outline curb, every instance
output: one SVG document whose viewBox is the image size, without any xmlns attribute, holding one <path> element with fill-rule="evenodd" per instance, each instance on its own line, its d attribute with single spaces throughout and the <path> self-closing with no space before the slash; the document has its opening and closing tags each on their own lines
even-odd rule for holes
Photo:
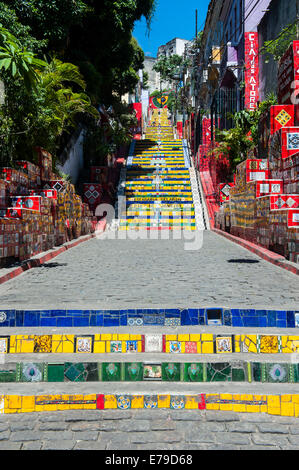
<svg viewBox="0 0 299 470">
<path fill-rule="evenodd" d="M 284 257 L 280 255 L 265 248 L 248 241 L 232 235 L 228 233 L 218 229 L 213 228 L 212 231 L 226 238 L 231 241 L 236 243 L 243 247 L 252 252 L 263 259 L 296 275 L 299 275 L 299 266 L 297 267 L 295 266 Z"/>
<path fill-rule="evenodd" d="M 0 285 L 6 282 L 15 278 L 28 270 L 33 268 L 38 267 L 56 257 L 62 253 L 72 248 L 77 246 L 82 243 L 90 240 L 91 239 L 96 237 L 96 233 L 84 236 L 84 238 L 76 240 L 72 242 L 68 242 L 60 247 L 47 254 L 43 255 L 38 258 L 30 259 L 26 261 L 20 266 L 14 269 L 10 272 L 5 275 L 0 277 Z M 101 229 L 104 233 L 107 224 L 101 224 Z"/>
</svg>

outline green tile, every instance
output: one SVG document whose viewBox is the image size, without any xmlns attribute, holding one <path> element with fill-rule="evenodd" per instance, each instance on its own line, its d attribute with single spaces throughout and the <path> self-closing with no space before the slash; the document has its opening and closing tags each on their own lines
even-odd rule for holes
<svg viewBox="0 0 299 470">
<path fill-rule="evenodd" d="M 252 369 L 253 381 L 257 382 L 261 382 L 262 378 L 261 377 L 261 363 L 255 362 L 253 362 L 252 365 Z"/>
<path fill-rule="evenodd" d="M 83 382 L 98 381 L 98 370 L 97 363 L 64 363 L 64 376 L 67 381 L 79 382 Z"/>
<path fill-rule="evenodd" d="M 244 382 L 246 377 L 244 368 L 232 368 L 232 381 L 235 382 Z"/>
<path fill-rule="evenodd" d="M 121 379 L 121 363 L 103 363 L 102 366 L 102 380 L 105 381 L 120 381 Z"/>
<path fill-rule="evenodd" d="M 299 364 L 293 364 L 294 379 L 294 383 L 298 383 L 299 381 Z"/>
<path fill-rule="evenodd" d="M 4 383 L 7 382 L 16 382 L 16 371 L 0 371 L 0 382 Z"/>
<path fill-rule="evenodd" d="M 180 381 L 180 363 L 166 363 L 162 364 L 162 380 L 165 381 Z"/>
<path fill-rule="evenodd" d="M 184 380 L 187 382 L 203 382 L 203 367 L 204 365 L 200 363 L 186 363 L 184 366 Z"/>
<path fill-rule="evenodd" d="M 284 383 L 288 382 L 289 372 L 287 363 L 267 363 L 266 365 L 265 363 L 266 372 L 266 376 L 267 382 L 274 383 Z"/>
<path fill-rule="evenodd" d="M 230 382 L 232 380 L 231 375 L 231 365 L 228 363 L 207 363 L 207 382 L 211 382 L 226 381 Z"/>
<path fill-rule="evenodd" d="M 296 373 L 297 365 L 293 364 L 289 364 L 289 368 L 288 381 L 291 383 L 295 383 L 297 380 Z"/>
<path fill-rule="evenodd" d="M 43 363 L 21 363 L 17 365 L 17 372 L 16 381 L 23 382 L 42 382 L 44 379 L 44 375 L 46 367 L 47 366 Z"/>
<path fill-rule="evenodd" d="M 125 381 L 142 381 L 143 379 L 143 363 L 126 363 L 125 365 L 124 363 L 125 369 Z"/>
<path fill-rule="evenodd" d="M 50 382 L 63 382 L 64 380 L 64 364 L 48 364 L 47 373 L 47 381 Z"/>
</svg>

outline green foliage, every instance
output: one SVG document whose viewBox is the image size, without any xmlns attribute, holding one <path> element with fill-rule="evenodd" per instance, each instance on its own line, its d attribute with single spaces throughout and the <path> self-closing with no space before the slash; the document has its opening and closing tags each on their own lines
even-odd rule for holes
<svg viewBox="0 0 299 470">
<path fill-rule="evenodd" d="M 279 61 L 284 54 L 287 50 L 293 40 L 296 40 L 297 36 L 297 32 L 296 23 L 295 24 L 291 24 L 284 28 L 278 37 L 274 40 L 266 41 L 260 53 L 266 54 L 266 58 L 265 62 L 268 63 L 272 57 L 275 61 Z"/>
<path fill-rule="evenodd" d="M 144 90 L 145 88 L 145 90 L 149 88 L 149 75 L 147 71 L 143 71 L 143 81 L 142 86 Z"/>
<path fill-rule="evenodd" d="M 253 111 L 251 128 L 250 128 L 253 141 L 255 145 L 258 145 L 259 139 L 259 122 L 263 114 L 267 112 L 270 108 L 272 106 L 277 104 L 277 98 L 276 94 L 272 93 L 271 92 L 268 96 L 267 94 L 266 100 L 260 103 L 258 107 Z"/>
<path fill-rule="evenodd" d="M 106 129 L 107 136 L 97 134 L 102 153 L 107 153 L 106 137 L 116 144 L 127 142 L 129 129 L 135 124 L 135 119 L 128 110 L 117 109 L 121 96 L 127 92 L 133 92 L 138 82 L 138 70 L 143 68 L 144 53 L 132 35 L 135 22 L 145 16 L 149 29 L 155 10 L 156 0 L 1 0 L 0 5 L 0 22 L 12 36 L 0 37 L 0 77 L 5 83 L 5 103 L 0 108 L 0 152 L 2 163 L 11 164 L 18 157 L 32 159 L 32 148 L 39 144 L 54 154 L 57 149 L 62 135 L 72 130 L 77 124 L 79 117 L 91 116 L 88 121 L 91 128 L 98 114 L 93 105 L 104 104 L 113 105 L 116 110 L 111 129 Z M 44 55 L 46 63 L 39 60 Z"/>
<path fill-rule="evenodd" d="M 14 35 L 11 34 L 7 29 L 0 25 L 0 72 L 3 71 L 7 72 L 4 76 L 4 80 L 8 77 L 14 80 L 20 79 L 24 81 L 25 86 L 28 93 L 33 88 L 35 88 L 38 78 L 37 70 L 45 67 L 46 63 L 36 58 L 35 54 L 23 48 L 21 44 Z"/>
<path fill-rule="evenodd" d="M 143 67 L 143 52 L 131 36 L 136 21 L 145 16 L 149 28 L 157 5 L 155 0 L 30 0 L 6 0 L 2 2 L 14 10 L 18 19 L 25 27 L 30 27 L 31 34 L 40 40 L 47 40 L 47 48 L 45 52 L 55 55 L 64 61 L 74 63 L 80 67 L 87 85 L 87 92 L 91 97 L 93 103 L 103 102 L 109 105 L 114 92 L 120 93 L 127 77 L 129 90 L 123 91 L 133 91 L 136 84 L 136 72 Z"/>
<path fill-rule="evenodd" d="M 25 26 L 21 24 L 14 10 L 10 9 L 6 4 L 0 1 L 0 24 L 5 28 L 13 35 L 18 38 L 18 40 L 22 45 L 22 47 L 38 54 L 42 53 L 45 49 L 47 45 L 47 40 L 38 40 L 32 35 L 30 26 Z"/>
<path fill-rule="evenodd" d="M 49 50 L 59 50 L 64 47 L 69 35 L 71 27 L 80 22 L 89 9 L 87 3 L 81 0 L 53 0 L 49 1 L 41 0 L 4 0 L 2 1 L 14 10 L 21 23 L 30 27 L 33 35 L 38 39 L 47 39 Z"/>
<path fill-rule="evenodd" d="M 221 156 L 219 155 L 223 155 L 229 159 L 230 163 L 230 169 L 232 173 L 234 173 L 237 165 L 247 158 L 247 152 L 254 147 L 252 140 L 244 133 L 244 129 L 241 127 L 235 127 L 229 130 L 216 131 L 216 139 L 220 145 L 214 149 L 213 153 L 216 157 L 216 158 Z"/>
<path fill-rule="evenodd" d="M 235 113 L 233 116 L 235 127 L 229 130 L 217 131 L 216 136 L 219 146 L 213 152 L 217 157 L 222 154 L 229 159 L 232 174 L 238 164 L 247 158 L 247 153 L 258 145 L 259 135 L 258 129 L 261 116 L 268 111 L 271 106 L 277 104 L 277 97 L 273 94 L 269 94 L 265 100 L 259 104 L 258 108 L 253 111 L 245 110 Z"/>
<path fill-rule="evenodd" d="M 73 87 L 84 89 L 85 85 L 77 67 L 71 64 L 67 64 L 55 59 L 41 71 L 37 71 L 38 77 L 35 87 L 28 96 L 21 83 L 8 82 L 6 90 L 6 104 L 0 108 L 0 132 L 3 138 L 0 142 L 0 151 L 2 158 L 9 164 L 13 164 L 14 159 L 26 156 L 31 161 L 33 157 L 32 149 L 38 145 L 45 147 L 49 151 L 55 154 L 59 144 L 59 140 L 63 133 L 67 132 L 75 126 L 78 113 L 86 113 L 96 118 L 98 114 L 97 110 L 91 106 L 89 97 L 81 91 L 76 91 Z"/>
<path fill-rule="evenodd" d="M 100 125 L 94 120 L 89 123 L 84 144 L 84 151 L 92 165 L 106 165 L 107 161 L 107 156 L 111 145 L 120 146 L 125 145 L 129 145 L 132 139 L 131 129 L 137 125 L 137 120 L 131 108 L 126 104 L 119 101 L 114 98 L 113 105 L 113 111 L 110 116 L 110 124 L 107 123 Z"/>
<path fill-rule="evenodd" d="M 157 73 L 160 73 L 161 79 L 164 81 L 172 81 L 180 78 L 181 71 L 189 64 L 189 60 L 184 60 L 184 58 L 176 54 L 174 54 L 168 57 L 162 55 L 156 63 L 153 68 Z"/>
</svg>

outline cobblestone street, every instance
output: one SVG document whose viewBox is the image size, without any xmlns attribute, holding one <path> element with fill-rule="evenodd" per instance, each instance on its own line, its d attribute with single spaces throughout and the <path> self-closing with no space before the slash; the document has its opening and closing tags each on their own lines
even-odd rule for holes
<svg viewBox="0 0 299 470">
<path fill-rule="evenodd" d="M 203 236 L 203 245 L 199 251 L 188 251 L 184 249 L 184 244 L 188 245 L 189 241 L 177 240 L 100 240 L 94 239 L 69 250 L 43 266 L 29 270 L 17 278 L 0 286 L 0 299 L 2 308 L 37 309 L 66 308 L 83 309 L 94 308 L 112 308 L 191 307 L 226 306 L 230 308 L 237 307 L 297 309 L 299 297 L 298 282 L 297 276 L 271 264 L 237 245 L 210 231 L 204 231 Z"/>
<path fill-rule="evenodd" d="M 196 412 L 191 411 L 137 410 L 124 412 L 116 410 L 102 412 L 98 411 L 75 411 L 68 412 L 53 412 L 48 414 L 38 413 L 31 415 L 0 416 L 0 450 L 141 450 L 166 450 L 170 451 L 185 450 L 299 450 L 299 427 L 297 418 L 281 417 L 270 417 L 265 415 L 222 412 Z"/>
</svg>

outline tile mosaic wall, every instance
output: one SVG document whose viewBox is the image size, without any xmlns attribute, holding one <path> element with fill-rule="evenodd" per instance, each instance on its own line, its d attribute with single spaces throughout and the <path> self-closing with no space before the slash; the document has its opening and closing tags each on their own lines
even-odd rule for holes
<svg viewBox="0 0 299 470">
<path fill-rule="evenodd" d="M 37 326 L 62 327 L 78 327 L 97 326 L 101 327 L 118 326 L 132 326 L 155 325 L 168 326 L 220 324 L 227 326 L 246 327 L 266 327 L 291 328 L 299 326 L 299 311 L 263 310 L 247 309 L 202 308 L 198 309 L 140 309 L 118 310 L 34 310 L 30 311 L 16 310 L 4 310 L 0 312 L 0 327 L 33 327 Z"/>
<path fill-rule="evenodd" d="M 219 335 L 207 334 L 176 334 L 156 335 L 116 334 L 100 333 L 92 335 L 55 334 L 51 335 L 13 335 L 0 337 L 0 346 L 3 354 L 36 353 L 64 353 L 89 354 L 118 353 L 123 354 L 160 352 L 174 354 L 215 354 L 219 355 L 237 353 L 271 354 L 284 353 L 289 354 L 299 352 L 299 335 L 277 335 L 255 334 Z"/>
<path fill-rule="evenodd" d="M 106 362 L 102 363 L 94 362 L 65 362 L 38 363 L 34 362 L 8 363 L 1 365 L 0 376 L 0 383 L 16 382 L 121 382 L 160 381 L 173 382 L 245 382 L 250 383 L 254 382 L 267 383 L 299 383 L 299 364 L 277 362 L 267 363 L 259 362 L 240 361 L 236 362 L 209 362 L 205 363 L 195 362 L 185 362 L 181 363 L 173 362 L 148 363 L 138 362 Z"/>
<path fill-rule="evenodd" d="M 240 394 L 226 394 L 167 395 L 117 395 L 113 394 L 65 395 L 58 394 L 54 395 L 32 396 L 6 395 L 0 395 L 0 414 L 51 411 L 81 409 L 100 410 L 113 409 L 125 410 L 132 409 L 160 409 L 165 408 L 178 410 L 182 409 L 199 410 L 217 410 L 238 412 L 265 413 L 273 415 L 299 417 L 299 395 L 294 394 L 264 395 Z"/>
</svg>

